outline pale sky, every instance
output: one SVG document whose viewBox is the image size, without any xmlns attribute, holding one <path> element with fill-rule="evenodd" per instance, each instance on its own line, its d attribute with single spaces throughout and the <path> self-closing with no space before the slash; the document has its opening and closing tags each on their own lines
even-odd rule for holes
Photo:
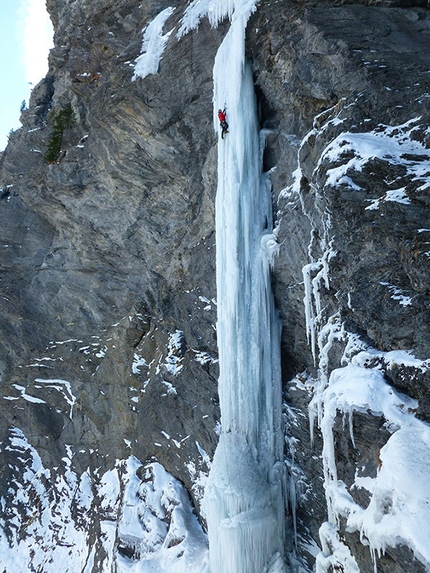
<svg viewBox="0 0 430 573">
<path fill-rule="evenodd" d="M 48 68 L 47 59 L 49 50 L 52 46 L 53 31 L 51 23 L 45 7 L 45 0 L 0 0 L 0 76 L 1 80 L 0 99 L 0 151 L 7 145 L 7 135 L 11 129 L 18 129 L 21 125 L 19 121 L 20 109 L 23 99 L 28 104 L 31 88 L 39 82 L 46 74 Z"/>
</svg>

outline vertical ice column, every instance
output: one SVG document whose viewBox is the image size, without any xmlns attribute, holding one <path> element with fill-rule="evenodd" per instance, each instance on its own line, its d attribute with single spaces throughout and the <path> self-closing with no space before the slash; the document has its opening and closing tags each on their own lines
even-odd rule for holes
<svg viewBox="0 0 430 573">
<path fill-rule="evenodd" d="M 276 243 L 273 236 L 270 186 L 261 169 L 262 156 L 252 72 L 244 57 L 245 16 L 234 13 L 231 27 L 218 52 L 214 68 L 214 96 L 215 112 L 226 105 L 230 132 L 218 145 L 218 183 L 216 207 L 218 325 L 217 329 L 220 365 L 219 389 L 222 421 L 222 434 L 215 454 L 204 501 L 204 509 L 208 525 L 211 568 L 212 573 L 279 573 L 286 571 L 282 557 L 284 543 L 283 458 L 283 437 L 281 423 L 280 324 L 274 304 L 270 281 L 270 263 Z"/>
</svg>

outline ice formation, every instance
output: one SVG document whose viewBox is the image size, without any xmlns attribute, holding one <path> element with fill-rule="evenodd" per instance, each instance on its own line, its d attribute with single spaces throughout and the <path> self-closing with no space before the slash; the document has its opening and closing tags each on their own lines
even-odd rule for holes
<svg viewBox="0 0 430 573">
<path fill-rule="evenodd" d="M 269 180 L 261 172 L 263 142 L 260 137 L 252 72 L 245 60 L 245 31 L 248 18 L 254 9 L 254 2 L 212 2 L 191 4 L 182 25 L 183 33 L 196 26 L 203 15 L 208 14 L 213 25 L 224 15 L 230 15 L 231 26 L 217 53 L 214 68 L 214 128 L 219 131 L 217 110 L 227 108 L 227 120 L 231 130 L 218 145 L 218 184 L 216 206 L 217 257 L 218 340 L 220 369 L 219 389 L 222 421 L 222 431 L 207 484 L 203 505 L 208 525 L 211 571 L 227 573 L 280 573 L 286 570 L 282 556 L 284 543 L 284 513 L 283 490 L 284 483 L 283 440 L 281 420 L 280 324 L 274 305 L 270 284 L 270 264 L 277 247 L 272 225 L 271 198 Z"/>
<path fill-rule="evenodd" d="M 430 425 L 416 418 L 414 411 L 418 405 L 416 401 L 398 392 L 386 382 L 384 372 L 389 373 L 392 368 L 409 368 L 423 372 L 429 369 L 430 361 L 416 359 L 412 351 L 378 351 L 362 341 L 357 335 L 347 332 L 338 313 L 327 318 L 321 300 L 321 284 L 328 288 L 330 280 L 329 262 L 337 253 L 330 248 L 331 242 L 328 231 L 318 247 L 324 252 L 317 261 L 312 261 L 303 268 L 305 291 L 305 310 L 308 339 L 318 368 L 318 376 L 308 384 L 312 394 L 309 410 L 311 434 L 316 421 L 321 430 L 323 441 L 322 453 L 328 520 L 320 529 L 321 550 L 316 559 L 316 573 L 325 573 L 337 567 L 348 573 L 359 572 L 355 559 L 341 539 L 337 527 L 341 520 L 349 532 L 358 531 L 363 544 L 369 546 L 377 571 L 376 557 L 390 547 L 406 544 L 427 568 L 430 562 L 430 534 L 428 510 L 430 499 L 427 486 L 430 475 Z M 410 180 L 407 188 L 389 190 L 377 200 L 363 199 L 363 210 L 375 210 L 384 202 L 394 201 L 407 206 L 411 203 L 405 191 L 419 193 L 428 186 L 428 151 L 413 136 L 420 118 L 416 118 L 396 127 L 382 126 L 368 133 L 341 132 L 324 150 L 315 172 L 326 162 L 337 166 L 328 169 L 322 182 L 324 186 L 346 185 L 353 192 L 359 189 L 354 179 L 375 156 L 394 165 L 403 165 Z M 357 468 L 354 483 L 349 488 L 341 479 L 336 461 L 334 435 L 336 416 L 343 416 L 354 448 L 353 417 L 355 412 L 383 417 L 391 435 L 379 452 L 379 466 L 375 477 Z M 341 367 L 329 372 L 329 354 L 335 341 L 345 346 Z M 411 300 L 400 288 L 385 282 L 380 282 L 401 306 L 410 306 Z M 358 489 L 367 490 L 369 503 L 364 507 L 355 501 L 353 492 Z M 311 133 L 319 135 L 315 128 Z M 297 185 L 292 191 L 298 193 Z"/>
</svg>

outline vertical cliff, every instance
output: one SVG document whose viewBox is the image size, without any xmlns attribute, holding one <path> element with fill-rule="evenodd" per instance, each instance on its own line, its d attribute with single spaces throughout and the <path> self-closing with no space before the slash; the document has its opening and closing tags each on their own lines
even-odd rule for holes
<svg viewBox="0 0 430 573">
<path fill-rule="evenodd" d="M 194 517 L 185 490 L 165 470 L 183 483 L 198 510 L 219 430 L 215 258 L 215 202 L 218 140 L 213 128 L 213 70 L 215 55 L 230 24 L 203 17 L 197 29 L 187 30 L 186 4 L 121 0 L 47 0 L 56 35 L 48 75 L 33 91 L 30 103 L 0 160 L 0 279 L 0 385 L 0 439 L 1 555 L 12 556 L 1 566 L 10 573 L 28 566 L 35 571 L 106 571 L 155 566 L 161 571 L 205 570 L 206 540 Z M 272 277 L 277 307 L 281 311 L 286 465 L 290 474 L 287 547 L 292 571 L 373 571 L 393 572 L 426 570 L 430 561 L 425 485 L 430 473 L 428 457 L 429 379 L 429 140 L 430 24 L 427 6 L 421 2 L 312 3 L 262 2 L 247 23 L 246 56 L 252 68 L 260 121 L 265 136 L 264 167 L 270 176 L 279 250 Z M 71 105 L 74 120 L 64 127 L 56 159 L 45 159 L 60 111 Z M 41 536 L 44 553 L 33 554 Z M 66 555 L 71 563 L 61 570 Z"/>
</svg>

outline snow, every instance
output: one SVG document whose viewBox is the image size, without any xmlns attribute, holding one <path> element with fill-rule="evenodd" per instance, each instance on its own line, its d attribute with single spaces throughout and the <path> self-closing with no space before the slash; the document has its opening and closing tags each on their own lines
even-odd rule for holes
<svg viewBox="0 0 430 573">
<path fill-rule="evenodd" d="M 140 370 L 142 366 L 149 368 L 149 366 L 145 359 L 143 357 L 136 353 L 134 353 L 133 361 L 132 366 L 132 370 L 133 374 L 139 375 L 140 374 Z"/>
<path fill-rule="evenodd" d="M 197 362 L 204 366 L 204 365 L 216 363 L 218 362 L 218 359 L 213 358 L 209 353 L 202 351 L 191 349 L 194 354 L 195 354 L 194 359 Z"/>
<path fill-rule="evenodd" d="M 48 379 L 36 378 L 34 381 L 43 384 L 47 388 L 51 388 L 56 390 L 61 393 L 66 403 L 70 406 L 69 417 L 72 421 L 73 417 L 73 408 L 76 401 L 76 397 L 72 391 L 71 383 L 65 380 L 57 379 Z"/>
<path fill-rule="evenodd" d="M 324 485 L 327 499 L 328 521 L 321 529 L 320 534 L 323 549 L 317 558 L 317 573 L 330 572 L 330 564 L 342 564 L 346 573 L 357 572 L 355 561 L 339 538 L 336 528 L 341 517 L 345 519 L 347 531 L 359 531 L 363 543 L 369 547 L 376 564 L 376 556 L 384 552 L 386 548 L 404 544 L 411 548 L 416 558 L 422 561 L 426 566 L 430 566 L 430 493 L 428 489 L 430 478 L 430 425 L 415 417 L 414 412 L 418 406 L 417 401 L 397 391 L 387 383 L 383 372 L 396 367 L 412 368 L 419 372 L 426 372 L 430 366 L 430 360 L 417 359 L 411 351 L 378 351 L 361 341 L 358 336 L 346 332 L 337 315 L 330 318 L 318 335 L 319 363 L 318 379 L 313 382 L 313 395 L 309 411 L 311 426 L 317 419 L 323 436 L 323 449 Z M 352 444 L 354 440 L 352 420 L 355 412 L 384 417 L 385 426 L 391 435 L 379 454 L 380 464 L 376 477 L 358 474 L 364 470 L 357 471 L 355 481 L 350 489 L 338 478 L 333 431 L 336 416 L 339 414 L 347 418 Z M 343 358 L 345 366 L 335 369 L 328 376 L 328 355 L 335 340 L 347 341 Z M 369 493 L 370 501 L 366 507 L 362 507 L 353 498 L 354 488 L 363 488 Z"/>
<path fill-rule="evenodd" d="M 183 368 L 183 348 L 185 343 L 185 339 L 183 331 L 177 330 L 170 335 L 168 343 L 168 353 L 165 360 L 165 368 L 171 375 L 176 376 L 180 373 Z"/>
<path fill-rule="evenodd" d="M 4 527 L 0 523 L 0 553 L 3 567 L 10 573 L 21 573 L 31 563 L 35 570 L 53 573 L 60 570 L 69 573 L 83 569 L 85 558 L 83 550 L 86 535 L 82 529 L 76 528 L 73 522 L 71 510 L 71 501 L 77 484 L 69 475 L 69 482 L 62 476 L 53 477 L 52 470 L 45 469 L 38 454 L 20 430 L 15 428 L 12 433 L 8 450 L 25 453 L 25 457 L 28 461 L 19 482 L 17 478 L 12 489 L 7 493 L 14 496 L 8 500 L 8 522 L 12 522 L 16 525 L 9 531 L 9 538 Z M 79 513 L 79 501 L 76 509 Z M 2 505 L 7 503 L 2 498 Z M 53 485 L 57 495 L 52 490 Z"/>
<path fill-rule="evenodd" d="M 406 176 L 411 177 L 412 181 L 423 183 L 417 192 L 428 187 L 428 183 L 430 152 L 418 141 L 411 138 L 411 134 L 421 118 L 417 117 L 404 124 L 397 126 L 382 125 L 370 132 L 360 133 L 343 132 L 328 145 L 323 152 L 315 170 L 316 173 L 321 165 L 326 162 L 341 164 L 328 170 L 324 186 L 337 186 L 341 184 L 346 184 L 354 189 L 360 189 L 353 181 L 353 172 L 361 172 L 367 163 L 377 158 L 388 162 L 392 165 L 400 165 L 404 167 Z M 403 188 L 389 190 L 382 198 L 373 201 L 367 210 L 378 209 L 381 201 L 392 201 L 407 205 L 411 203 Z"/>
<path fill-rule="evenodd" d="M 122 546 L 132 547 L 138 559 L 133 561 L 121 556 L 117 557 L 117 573 L 148 573 L 156 571 L 158 573 L 206 573 L 208 564 L 207 541 L 193 512 L 190 501 L 182 485 L 174 478 L 158 463 L 153 463 L 146 466 L 145 483 L 137 478 L 136 470 L 142 465 L 134 457 L 128 460 L 127 484 L 122 513 L 119 521 L 118 532 Z"/>
<path fill-rule="evenodd" d="M 98 495 L 101 499 L 100 506 L 105 516 L 111 514 L 114 516 L 118 507 L 120 491 L 120 482 L 117 469 L 115 469 L 105 473 L 100 482 L 98 490 Z"/>
<path fill-rule="evenodd" d="M 168 394 L 177 395 L 177 391 L 175 387 L 169 382 L 165 380 L 162 379 L 161 382 L 167 389 L 167 393 L 166 394 L 162 394 L 162 396 L 167 396 Z"/>
<path fill-rule="evenodd" d="M 389 371 L 395 366 L 400 366 L 411 367 L 418 371 L 425 372 L 430 366 L 430 359 L 424 360 L 416 358 L 411 351 L 399 350 L 386 352 L 380 351 L 361 343 L 359 347 L 354 348 L 353 352 L 358 352 L 349 356 L 348 347 L 345 353 L 345 360 L 350 360 L 352 364 L 366 368 L 380 364 L 386 366 Z M 350 334 L 348 338 L 355 339 Z"/>
<path fill-rule="evenodd" d="M 425 563 L 430 565 L 430 493 L 428 486 L 430 475 L 430 426 L 414 416 L 413 412 L 418 406 L 416 401 L 398 392 L 387 384 L 381 371 L 377 368 L 368 368 L 349 364 L 345 367 L 335 370 L 331 374 L 328 388 L 324 392 L 324 413 L 321 424 L 324 441 L 323 455 L 325 470 L 325 485 L 328 498 L 330 522 L 336 523 L 340 515 L 346 518 L 347 527 L 351 530 L 359 531 L 362 538 L 366 540 L 372 550 L 379 554 L 388 547 L 403 543 L 411 547 L 416 557 Z M 392 434 L 380 452 L 380 467 L 375 478 L 356 477 L 355 486 L 364 488 L 372 495 L 366 509 L 355 503 L 343 484 L 337 480 L 333 440 L 333 426 L 336 412 L 352 416 L 354 411 L 370 412 L 374 415 L 383 415 Z"/>
<path fill-rule="evenodd" d="M 380 282 L 381 285 L 389 287 L 388 288 L 392 294 L 391 298 L 394 300 L 398 300 L 400 305 L 404 306 L 408 306 L 412 305 L 412 301 L 411 297 L 404 295 L 402 290 L 386 282 Z"/>
<path fill-rule="evenodd" d="M 125 460 L 117 460 L 113 469 L 103 472 L 98 468 L 84 472 L 79 478 L 74 471 L 72 461 L 74 455 L 71 447 L 67 446 L 63 472 L 44 468 L 41 458 L 22 432 L 14 428 L 7 449 L 16 455 L 23 467 L 21 473 L 15 468 L 15 480 L 7 494 L 8 499 L 0 498 L 0 507 L 8 507 L 0 526 L 0 552 L 1 566 L 9 573 L 21 573 L 30 569 L 50 573 L 74 573 L 81 571 L 91 573 L 93 564 L 97 563 L 98 569 L 120 573 L 207 573 L 208 555 L 207 540 L 194 514 L 189 497 L 183 486 L 157 463 L 142 466 L 141 462 L 132 456 Z M 118 548 L 130 548 L 134 553 L 132 558 L 125 557 Z"/>
<path fill-rule="evenodd" d="M 381 202 L 395 202 L 407 205 L 412 203 L 411 202 L 405 191 L 405 187 L 400 189 L 392 190 L 387 192 L 384 196 L 378 199 L 371 201 L 371 204 L 365 210 L 375 210 L 379 209 Z"/>
<path fill-rule="evenodd" d="M 195 462 L 191 460 L 185 464 L 193 484 L 191 489 L 195 498 L 200 501 L 203 499 L 204 493 L 207 485 L 208 475 L 212 462 L 207 454 L 196 441 L 196 445 L 200 455 L 200 459 Z M 189 436 L 181 441 L 181 443 L 189 437 Z M 195 467 L 197 463 L 198 467 Z"/>
<path fill-rule="evenodd" d="M 104 358 L 106 355 L 107 350 L 107 346 L 104 345 L 100 350 L 95 353 L 95 356 L 98 358 Z"/>
<path fill-rule="evenodd" d="M 12 384 L 12 386 L 16 389 L 21 392 L 21 398 L 25 399 L 25 400 L 33 403 L 46 404 L 46 401 L 43 400 L 33 396 L 26 393 L 26 388 L 20 385 L 16 384 Z M 11 396 L 6 398 L 11 399 Z"/>
<path fill-rule="evenodd" d="M 135 61 L 135 72 L 131 80 L 134 81 L 139 77 L 143 79 L 149 75 L 158 73 L 159 64 L 168 41 L 173 29 L 163 35 L 163 29 L 167 20 L 172 14 L 175 8 L 171 7 L 167 7 L 152 20 L 143 31 L 143 39 L 141 49 L 142 53 Z"/>
<path fill-rule="evenodd" d="M 349 549 L 340 539 L 336 527 L 330 523 L 326 522 L 320 527 L 319 534 L 322 547 L 322 551 L 316 556 L 316 573 L 331 573 L 331 571 L 344 571 L 350 573 L 359 573 L 360 571 L 354 557 L 351 554 Z"/>
</svg>

